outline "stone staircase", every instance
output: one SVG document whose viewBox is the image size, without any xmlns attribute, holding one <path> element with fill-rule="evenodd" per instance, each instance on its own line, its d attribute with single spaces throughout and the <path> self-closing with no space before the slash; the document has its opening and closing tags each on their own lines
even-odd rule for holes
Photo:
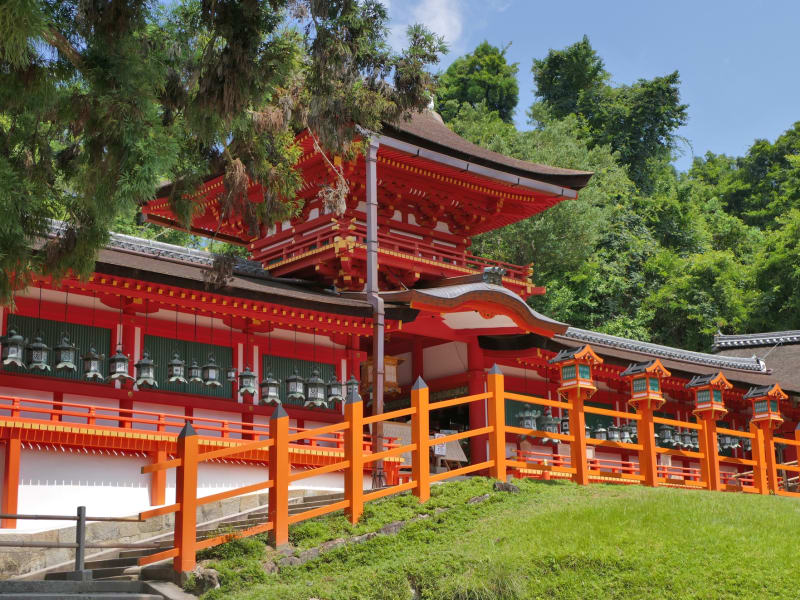
<svg viewBox="0 0 800 600">
<path fill-rule="evenodd" d="M 137 563 L 140 558 L 173 546 L 172 535 L 166 535 L 154 542 L 159 548 L 147 549 L 121 550 L 111 557 L 85 562 L 85 568 L 92 571 L 92 581 L 71 581 L 72 572 L 67 571 L 48 572 L 43 581 L 0 581 L 0 600 L 25 599 L 54 600 L 58 599 L 103 600 L 183 600 L 193 598 L 173 583 L 174 575 L 171 559 L 141 567 Z M 234 532 L 246 529 L 265 522 L 268 518 L 266 507 L 260 507 L 248 513 L 237 515 L 213 523 L 199 526 L 197 539 L 201 540 L 218 535 L 222 532 Z M 305 497 L 290 504 L 289 515 L 297 514 L 343 500 L 343 494 L 337 493 Z"/>
</svg>

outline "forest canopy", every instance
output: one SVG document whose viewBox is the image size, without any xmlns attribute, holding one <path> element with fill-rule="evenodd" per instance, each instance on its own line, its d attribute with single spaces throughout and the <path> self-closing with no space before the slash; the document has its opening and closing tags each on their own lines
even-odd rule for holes
<svg viewBox="0 0 800 600">
<path fill-rule="evenodd" d="M 531 129 L 521 130 L 508 122 L 488 98 L 465 102 L 445 113 L 450 127 L 475 143 L 518 158 L 563 167 L 595 171 L 595 175 L 576 201 L 567 201 L 533 218 L 479 237 L 472 248 L 476 253 L 519 264 L 534 263 L 534 282 L 547 287 L 547 294 L 529 300 L 537 310 L 576 326 L 695 350 L 709 351 L 715 332 L 732 333 L 800 329 L 800 121 L 773 142 L 757 139 L 743 157 L 734 157 L 709 153 L 695 159 L 688 172 L 678 173 L 670 163 L 680 149 L 679 127 L 689 118 L 689 107 L 680 101 L 680 79 L 678 71 L 628 85 L 614 85 L 603 61 L 585 37 L 570 46 L 532 60 L 531 74 L 537 100 L 528 110 Z"/>
</svg>

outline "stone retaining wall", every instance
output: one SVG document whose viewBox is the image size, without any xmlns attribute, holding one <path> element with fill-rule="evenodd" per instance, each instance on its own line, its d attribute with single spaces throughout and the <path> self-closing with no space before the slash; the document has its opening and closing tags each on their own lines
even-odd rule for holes
<svg viewBox="0 0 800 600">
<path fill-rule="evenodd" d="M 25 548 L 3 547 L 0 551 L 0 579 L 19 578 L 41 578 L 47 570 L 68 570 L 73 563 L 75 550 L 70 548 Z M 98 542 L 134 543 L 173 533 L 174 513 L 156 517 L 140 522 L 100 522 L 88 523 L 86 529 L 87 543 Z M 252 511 L 260 507 L 266 507 L 268 494 L 260 493 L 237 497 L 200 506 L 197 510 L 198 525 L 219 521 L 231 516 Z M 0 533 L 0 540 L 21 541 L 75 542 L 75 526 L 28 534 Z M 102 549 L 87 549 L 86 560 L 113 557 L 119 551 Z M 325 491 L 303 490 L 290 490 L 290 500 L 299 501 L 305 497 L 329 493 Z"/>
</svg>

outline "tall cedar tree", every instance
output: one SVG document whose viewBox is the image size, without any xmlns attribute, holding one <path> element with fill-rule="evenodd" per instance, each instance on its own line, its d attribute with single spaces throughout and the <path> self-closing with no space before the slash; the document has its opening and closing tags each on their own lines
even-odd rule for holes
<svg viewBox="0 0 800 600">
<path fill-rule="evenodd" d="M 353 142 L 358 126 L 372 130 L 428 105 L 434 82 L 428 70 L 445 50 L 442 40 L 417 24 L 408 29 L 409 48 L 397 54 L 387 46 L 387 10 L 376 0 L 191 0 L 167 6 L 152 0 L 6 0 L 0 10 L 0 207 L 0 302 L 7 303 L 35 271 L 60 276 L 70 269 L 83 277 L 92 271 L 97 251 L 107 240 L 114 217 L 151 198 L 164 180 L 173 182 L 171 198 L 174 210 L 187 222 L 196 207 L 186 196 L 206 176 L 225 173 L 224 217 L 239 212 L 252 232 L 299 209 L 295 194 L 302 182 L 294 166 L 300 152 L 294 134 L 308 127 L 325 151 L 352 156 L 359 148 Z M 263 202 L 249 204 L 244 193 L 248 179 L 263 184 Z M 59 236 L 45 242 L 51 218 L 66 222 Z"/>
</svg>

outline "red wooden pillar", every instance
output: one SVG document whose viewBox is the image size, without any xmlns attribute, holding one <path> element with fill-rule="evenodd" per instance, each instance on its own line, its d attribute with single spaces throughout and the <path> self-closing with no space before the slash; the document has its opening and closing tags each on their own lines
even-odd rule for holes
<svg viewBox="0 0 800 600">
<path fill-rule="evenodd" d="M 10 430 L 6 443 L 4 462 L 2 497 L 0 501 L 0 510 L 6 514 L 14 514 L 18 513 L 18 498 L 21 452 L 20 429 L 16 428 Z M 16 519 L 3 519 L 0 522 L 0 527 L 11 529 L 16 528 Z"/>
<path fill-rule="evenodd" d="M 59 422 L 63 419 L 61 413 L 63 410 L 63 405 L 55 403 L 63 403 L 63 392 L 59 391 L 53 392 L 53 411 L 51 414 L 51 421 Z"/>
<path fill-rule="evenodd" d="M 476 338 L 468 343 L 468 395 L 483 393 L 485 391 L 483 361 L 483 353 Z M 487 426 L 486 401 L 477 401 L 469 404 L 469 428 L 474 430 Z M 487 434 L 470 438 L 470 459 L 472 464 L 483 462 L 487 460 Z"/>
</svg>

